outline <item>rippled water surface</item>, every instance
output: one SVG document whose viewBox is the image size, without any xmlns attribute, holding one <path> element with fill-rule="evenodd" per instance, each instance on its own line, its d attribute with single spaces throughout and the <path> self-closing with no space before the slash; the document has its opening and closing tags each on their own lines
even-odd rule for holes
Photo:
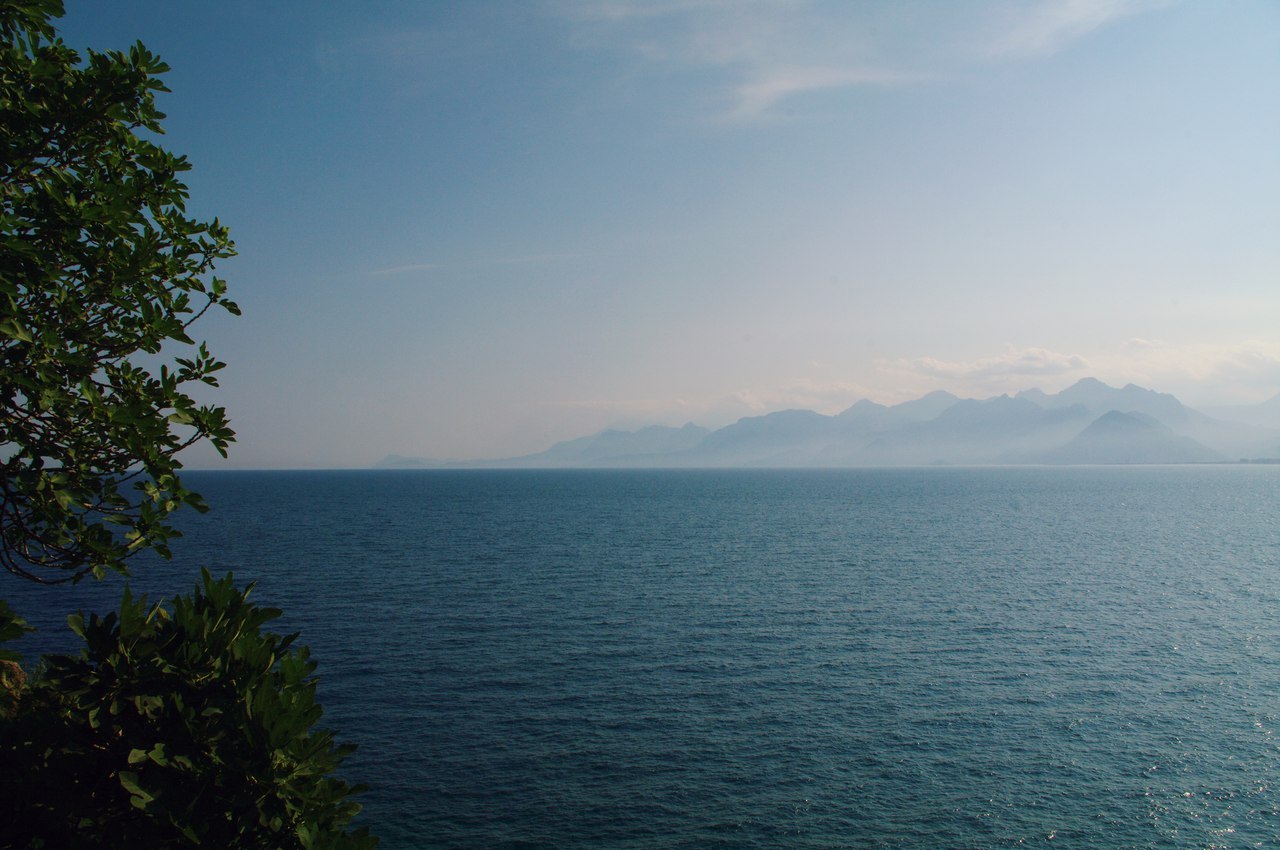
<svg viewBox="0 0 1280 850">
<path fill-rule="evenodd" d="M 1040 845 L 1071 848 L 1280 847 L 1280 467 L 828 471 L 191 473 L 215 511 L 190 522 L 174 565 L 140 566 L 135 584 L 159 593 L 189 590 L 198 564 L 259 581 L 257 599 L 286 609 L 281 629 L 299 629 L 319 660 L 327 722 L 360 746 L 348 772 L 371 785 L 364 818 L 388 847 L 826 847 L 977 848 Z M 42 627 L 41 641 L 55 641 L 62 613 L 104 589 L 31 590 L 8 581 L 3 593 Z"/>
</svg>

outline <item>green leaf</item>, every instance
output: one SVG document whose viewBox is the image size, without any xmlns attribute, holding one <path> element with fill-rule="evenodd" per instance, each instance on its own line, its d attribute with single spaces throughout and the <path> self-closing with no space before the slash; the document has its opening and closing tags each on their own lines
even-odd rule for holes
<svg viewBox="0 0 1280 850">
<path fill-rule="evenodd" d="M 34 338 L 29 331 L 19 323 L 17 319 L 12 317 L 8 317 L 0 321 L 0 334 L 13 339 L 28 343 L 34 342 Z"/>
<path fill-rule="evenodd" d="M 131 803 L 139 808 L 145 808 L 146 804 L 154 800 L 154 796 L 141 787 L 138 783 L 138 777 L 136 773 L 129 771 L 120 771 L 119 776 L 120 785 L 132 795 Z"/>
</svg>

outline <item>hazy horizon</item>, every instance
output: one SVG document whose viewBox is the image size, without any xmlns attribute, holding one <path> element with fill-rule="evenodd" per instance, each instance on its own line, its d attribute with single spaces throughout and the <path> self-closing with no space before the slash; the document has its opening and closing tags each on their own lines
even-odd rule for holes
<svg viewBox="0 0 1280 850">
<path fill-rule="evenodd" d="M 890 405 L 937 390 L 978 398 L 1036 388 L 1054 394 L 1086 376 L 1171 393 L 1193 408 L 1262 402 L 1280 389 L 1280 19 L 1280 4 L 1258 0 L 1227 4 L 1169 0 L 1067 0 L 848 4 L 797 0 L 545 0 L 480 4 L 120 3 L 69 2 L 59 29 L 72 48 L 114 49 L 141 40 L 170 64 L 165 145 L 192 160 L 190 211 L 228 223 L 241 255 L 219 267 L 245 317 L 209 316 L 194 329 L 229 366 L 207 400 L 226 406 L 239 437 L 225 465 L 208 450 L 187 457 L 190 468 L 365 467 L 387 454 L 453 459 L 518 456 L 610 427 L 718 425 L 788 407 L 834 413 L 863 398 Z"/>
<path fill-rule="evenodd" d="M 1161 465 L 1195 463 L 1274 462 L 1280 447 L 1279 392 L 1261 404 L 1198 409 L 1182 405 L 1176 396 L 1133 384 L 1115 388 L 1088 376 L 1059 393 L 1045 393 L 1037 387 L 988 397 L 966 398 L 939 389 L 897 404 L 882 405 L 867 399 L 829 413 L 793 408 L 763 412 L 711 425 L 691 421 L 678 425 L 648 424 L 575 435 L 523 455 L 463 458 L 432 458 L 391 452 L 358 469 L 436 468 L 531 469 L 883 468 L 950 465 L 975 466 L 1042 465 Z M 1044 411 L 1041 420 L 1028 419 L 1026 403 Z M 902 453 L 904 435 L 915 446 Z M 1101 445 L 1095 442 L 1099 434 L 1110 434 Z M 957 437 L 966 445 L 955 455 Z M 740 451 L 745 438 L 749 446 L 745 454 Z M 955 418 L 952 407 L 966 412 Z M 819 421 L 827 431 L 813 430 Z M 880 418 L 897 411 L 898 417 Z"/>
</svg>

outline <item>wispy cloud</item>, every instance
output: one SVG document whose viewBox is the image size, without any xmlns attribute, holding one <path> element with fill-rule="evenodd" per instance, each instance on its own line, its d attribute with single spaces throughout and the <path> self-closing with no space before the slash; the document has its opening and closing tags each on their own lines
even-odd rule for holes
<svg viewBox="0 0 1280 850">
<path fill-rule="evenodd" d="M 550 252 L 518 256 L 492 258 L 475 262 L 470 265 L 513 265 L 536 264 L 551 262 L 567 259 L 573 259 L 591 256 L 586 252 Z"/>
<path fill-rule="evenodd" d="M 1002 354 L 968 361 L 947 361 L 929 357 L 904 360 L 883 361 L 883 365 L 893 369 L 919 373 L 927 376 L 965 382 L 982 382 L 1014 376 L 1020 377 L 1053 376 L 1084 370 L 1089 366 L 1088 361 L 1079 355 L 1058 353 L 1041 348 L 1016 348 L 1010 345 Z"/>
<path fill-rule="evenodd" d="M 1190 402 L 1227 403 L 1243 399 L 1259 401 L 1272 396 L 1280 389 L 1280 344 L 1275 341 L 1249 340 L 1224 343 L 1207 342 L 1188 344 L 1177 344 L 1167 341 L 1135 338 L 1126 342 L 1118 351 L 1096 358 L 1100 377 L 1114 376 L 1116 380 L 1132 381 L 1141 385 L 1162 388 L 1172 388 Z"/>
<path fill-rule="evenodd" d="M 623 20 L 658 17 L 678 13 L 746 5 L 742 0 L 587 0 L 587 2 L 571 2 L 563 4 L 566 9 L 582 17 L 606 20 Z"/>
<path fill-rule="evenodd" d="M 373 270 L 368 273 L 374 276 L 389 276 L 438 268 L 443 264 L 436 263 L 416 263 Z"/>
<path fill-rule="evenodd" d="M 770 386 L 758 386 L 741 389 L 733 393 L 720 404 L 725 409 L 741 410 L 739 415 L 756 415 L 784 409 L 804 409 L 826 414 L 833 414 L 842 411 L 858 400 L 872 394 L 873 390 L 862 383 L 851 381 L 800 378 L 789 382 Z"/>
<path fill-rule="evenodd" d="M 1243 400 L 1261 401 L 1280 391 L 1280 343 L 1260 340 L 1179 344 L 1158 340 L 1134 338 L 1111 349 L 1092 351 L 1086 355 L 1061 353 L 1041 348 L 1007 348 L 1002 354 L 965 361 L 926 357 L 877 361 L 876 366 L 895 389 L 885 396 L 914 395 L 932 389 L 946 389 L 959 394 L 980 396 L 1024 390 L 1036 385 L 1052 393 L 1087 375 L 1118 387 L 1130 383 L 1175 394 L 1187 403 L 1222 404 Z"/>
<path fill-rule="evenodd" d="M 859 69 L 834 67 L 776 67 L 762 70 L 753 78 L 744 81 L 736 89 L 733 106 L 726 117 L 732 120 L 741 120 L 759 117 L 765 114 L 776 104 L 785 99 L 796 95 L 824 90 L 869 85 L 884 85 L 908 82 L 915 79 L 910 75 L 874 68 Z"/>
<path fill-rule="evenodd" d="M 1015 393 L 1036 387 L 1052 393 L 1091 373 L 1092 360 L 1079 354 L 1063 353 L 1036 347 L 1017 347 L 1010 345 L 1001 353 L 969 360 L 951 360 L 928 356 L 912 358 L 880 358 L 873 363 L 880 389 L 867 396 L 882 403 L 895 403 L 918 397 L 932 390 L 945 390 L 964 397 L 984 398 L 1006 393 Z"/>
<path fill-rule="evenodd" d="M 767 115 L 773 107 L 788 99 L 809 92 L 897 83 L 912 78 L 874 60 L 869 17 L 842 6 L 828 6 L 809 0 L 723 0 L 584 0 L 560 6 L 574 21 L 591 28 L 597 46 L 622 48 L 650 63 L 716 72 L 709 84 L 721 87 L 718 102 L 722 108 L 716 117 L 732 120 L 756 119 Z"/>
<path fill-rule="evenodd" d="M 990 56 L 1035 57 L 1058 52 L 1073 42 L 1120 19 L 1169 5 L 1170 0 L 1042 0 L 1034 4 L 1021 3 L 1008 7 L 1003 17 L 1004 31 L 996 35 L 988 45 L 986 51 Z"/>
<path fill-rule="evenodd" d="M 1013 58 L 1027 60 L 1047 56 L 1123 18 L 1168 5 L 1175 0 L 987 0 L 980 3 L 938 4 L 923 11 L 906 4 L 862 4 L 816 0 L 563 0 L 554 7 L 575 24 L 585 43 L 608 50 L 627 51 L 652 64 L 713 72 L 706 85 L 719 88 L 720 118 L 745 122 L 776 115 L 779 105 L 806 93 L 922 82 L 958 72 L 976 62 Z"/>
<path fill-rule="evenodd" d="M 451 268 L 470 268 L 503 265 L 532 265 L 590 256 L 588 252 L 548 252 L 535 254 L 484 258 L 466 261 L 415 263 L 373 270 L 367 273 L 373 276 L 390 276 L 415 272 Z"/>
<path fill-rule="evenodd" d="M 556 407 L 595 414 L 600 427 L 633 428 L 648 424 L 678 425 L 691 421 L 707 427 L 720 427 L 744 417 L 757 416 L 785 409 L 805 409 L 827 414 L 838 413 L 872 392 L 868 387 L 855 382 L 819 380 L 800 378 L 789 382 L 746 387 L 718 396 L 697 397 L 576 399 L 558 402 Z"/>
</svg>

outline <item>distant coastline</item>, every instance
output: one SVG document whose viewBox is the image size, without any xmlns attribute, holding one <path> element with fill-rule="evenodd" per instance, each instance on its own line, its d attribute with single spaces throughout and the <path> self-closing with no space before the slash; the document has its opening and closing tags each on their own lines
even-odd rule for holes
<svg viewBox="0 0 1280 850">
<path fill-rule="evenodd" d="M 1116 388 L 1089 377 L 1054 395 L 1035 389 L 978 400 L 937 392 L 891 407 L 863 400 L 840 413 L 828 416 L 809 410 L 786 410 L 742 419 L 715 431 L 690 423 L 678 428 L 655 425 L 632 431 L 610 430 L 556 444 L 543 452 L 514 457 L 450 462 L 399 454 L 389 454 L 373 466 L 380 469 L 517 468 L 810 468 L 964 465 L 1121 465 L 1227 463 L 1280 464 L 1280 394 L 1261 404 L 1204 413 L 1185 406 L 1175 396 L 1132 385 Z"/>
</svg>

